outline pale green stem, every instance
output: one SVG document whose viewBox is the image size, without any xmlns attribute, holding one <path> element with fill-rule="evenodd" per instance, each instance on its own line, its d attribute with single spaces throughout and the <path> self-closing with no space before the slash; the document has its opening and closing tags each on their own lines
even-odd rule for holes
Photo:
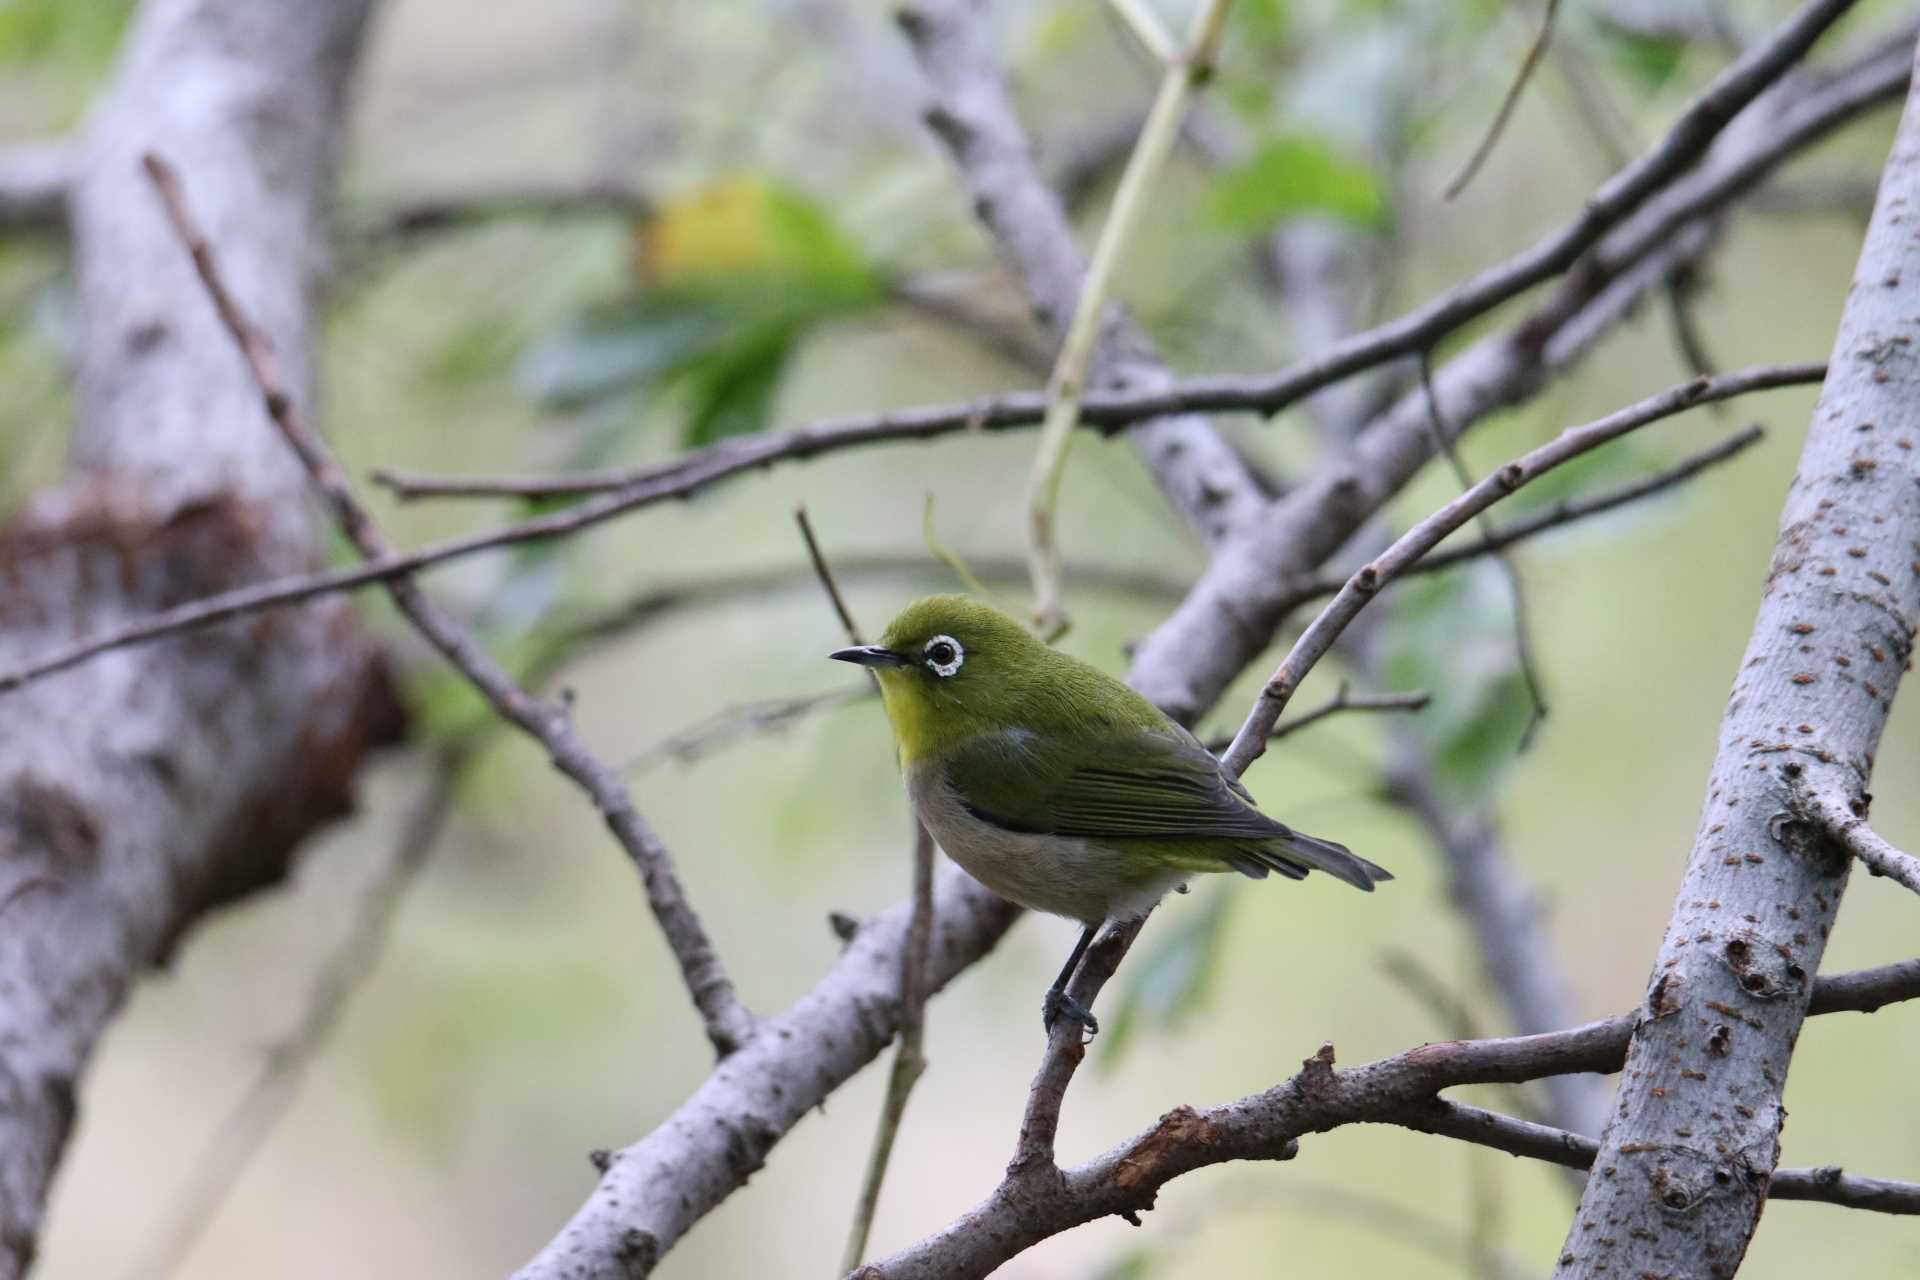
<svg viewBox="0 0 1920 1280">
<path fill-rule="evenodd" d="M 1192 90 L 1209 73 L 1230 0 L 1200 0 L 1191 27 L 1185 55 L 1171 61 L 1121 178 L 1113 203 L 1094 250 L 1081 292 L 1049 384 L 1050 401 L 1029 486 L 1029 562 L 1034 585 L 1036 621 L 1043 635 L 1051 639 L 1065 630 L 1059 550 L 1054 538 L 1055 514 L 1066 457 L 1078 420 L 1088 372 L 1101 330 L 1105 304 L 1117 264 L 1143 210 L 1147 193 L 1172 150 Z"/>
<path fill-rule="evenodd" d="M 1172 37 L 1146 0 L 1110 0 L 1110 5 L 1142 47 L 1160 64 L 1170 63 L 1179 54 Z"/>
<path fill-rule="evenodd" d="M 901 961 L 901 1010 L 899 1042 L 859 1199 L 842 1259 L 840 1274 L 849 1275 L 861 1267 L 885 1175 L 911 1091 L 928 1066 L 924 1051 L 924 1015 L 926 996 L 926 973 L 932 928 L 934 842 L 923 826 L 916 828 L 913 874 L 913 908 Z"/>
</svg>

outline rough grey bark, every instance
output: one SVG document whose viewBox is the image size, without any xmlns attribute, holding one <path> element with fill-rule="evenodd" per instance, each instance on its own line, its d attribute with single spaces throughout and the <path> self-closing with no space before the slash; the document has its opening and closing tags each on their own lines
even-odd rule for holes
<svg viewBox="0 0 1920 1280">
<path fill-rule="evenodd" d="M 1740 1264 L 1765 1202 L 1785 1117 L 1781 1091 L 1850 864 L 1844 849 L 1805 812 L 1809 791 L 1836 791 L 1863 807 L 1878 742 L 1920 622 L 1920 472 L 1920 373 L 1913 344 L 1920 335 L 1920 255 L 1920 98 L 1910 92 L 1835 341 L 1830 368 L 1789 495 L 1750 643 L 1734 683 L 1697 836 L 1632 1039 L 1613 1117 L 1555 1273 L 1558 1277 L 1731 1276 Z"/>
<path fill-rule="evenodd" d="M 310 315 L 343 92 L 368 10 L 367 0 L 152 0 L 136 18 L 113 90 L 91 119 L 76 153 L 69 207 L 82 324 L 70 478 L 0 527 L 0 666 L 197 596 L 315 567 L 323 549 L 297 462 L 262 417 L 242 364 L 199 291 L 137 164 L 143 149 L 160 150 L 192 173 L 231 256 L 234 281 L 267 324 L 299 396 L 310 398 Z M 14 1280 L 30 1266 L 50 1179 L 73 1120 L 75 1084 L 99 1033 L 141 971 L 158 962 L 207 909 L 281 877 L 299 839 L 349 808 L 353 776 L 368 749 L 397 735 L 400 717 L 377 654 L 344 601 L 250 619 L 102 659 L 4 697 L 0 722 L 0 897 L 9 901 L 0 935 L 0 1280 Z"/>
</svg>

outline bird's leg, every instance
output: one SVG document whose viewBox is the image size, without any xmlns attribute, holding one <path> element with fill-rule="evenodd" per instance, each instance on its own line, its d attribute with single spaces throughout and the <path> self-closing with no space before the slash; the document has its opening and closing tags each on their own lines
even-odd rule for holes
<svg viewBox="0 0 1920 1280">
<path fill-rule="evenodd" d="M 1050 1032 L 1056 1021 L 1064 1017 L 1083 1024 L 1089 1035 L 1098 1034 L 1098 1022 L 1086 1005 L 1068 996 L 1065 989 L 1097 933 L 1098 925 L 1087 925 L 1064 965 L 1043 999 L 1043 1027 Z"/>
</svg>

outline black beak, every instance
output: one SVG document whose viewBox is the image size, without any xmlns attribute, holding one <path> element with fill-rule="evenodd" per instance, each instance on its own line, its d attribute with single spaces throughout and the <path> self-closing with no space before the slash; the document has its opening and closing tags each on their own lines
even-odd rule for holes
<svg viewBox="0 0 1920 1280">
<path fill-rule="evenodd" d="M 848 662 L 872 668 L 893 667 L 905 667 L 911 665 L 912 660 L 906 656 L 882 646 L 869 645 L 840 649 L 829 654 L 830 659 Z"/>
</svg>

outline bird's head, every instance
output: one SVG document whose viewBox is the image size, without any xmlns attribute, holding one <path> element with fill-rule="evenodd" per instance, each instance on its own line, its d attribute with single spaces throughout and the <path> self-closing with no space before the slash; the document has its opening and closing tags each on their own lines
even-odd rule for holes
<svg viewBox="0 0 1920 1280">
<path fill-rule="evenodd" d="M 1050 664 L 1055 655 L 1011 616 L 959 594 L 927 597 L 907 606 L 887 627 L 880 644 L 838 650 L 829 656 L 868 667 L 875 673 L 906 763 L 947 743 L 986 733 L 1022 727 L 1020 718 L 1030 685 Z"/>
</svg>

